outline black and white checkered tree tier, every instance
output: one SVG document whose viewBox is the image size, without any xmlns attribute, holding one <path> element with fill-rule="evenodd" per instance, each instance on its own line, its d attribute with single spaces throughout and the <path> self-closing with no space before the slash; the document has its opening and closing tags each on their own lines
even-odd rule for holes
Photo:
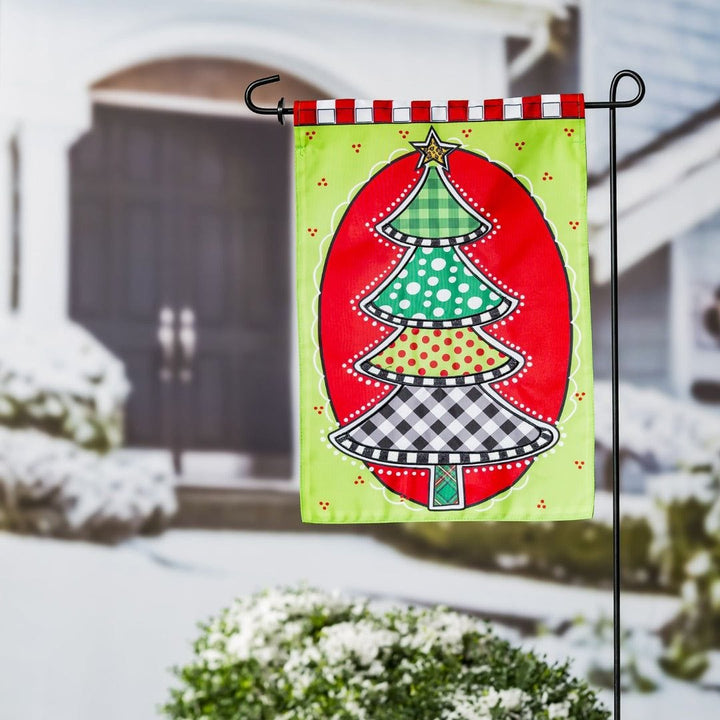
<svg viewBox="0 0 720 720">
<path fill-rule="evenodd" d="M 554 427 L 528 416 L 506 403 L 491 390 L 477 386 L 428 388 L 403 385 L 388 397 L 384 403 L 335 435 L 334 442 L 344 450 L 365 460 L 412 466 L 487 464 L 501 463 L 534 455 L 555 443 L 558 434 Z"/>
</svg>

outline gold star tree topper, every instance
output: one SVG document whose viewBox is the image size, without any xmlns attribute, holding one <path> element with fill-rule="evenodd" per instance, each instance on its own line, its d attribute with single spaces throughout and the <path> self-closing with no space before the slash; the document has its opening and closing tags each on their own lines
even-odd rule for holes
<svg viewBox="0 0 720 720">
<path fill-rule="evenodd" d="M 409 142 L 420 154 L 417 167 L 418 169 L 422 166 L 427 166 L 433 163 L 437 163 L 442 166 L 445 171 L 449 170 L 447 159 L 448 154 L 460 146 L 458 144 L 450 143 L 441 141 L 433 127 L 430 127 L 428 134 L 424 142 Z"/>
</svg>

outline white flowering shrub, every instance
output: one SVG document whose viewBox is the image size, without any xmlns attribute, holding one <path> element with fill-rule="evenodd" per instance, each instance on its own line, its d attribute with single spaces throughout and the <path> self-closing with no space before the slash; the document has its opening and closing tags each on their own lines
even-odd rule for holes
<svg viewBox="0 0 720 720">
<path fill-rule="evenodd" d="M 68 440 L 52 437 L 33 429 L 10 429 L 0 427 L 0 527 L 27 533 L 110 542 L 115 542 L 140 532 L 154 532 L 164 528 L 176 510 L 173 479 L 167 472 L 114 453 L 102 455 L 80 448 Z"/>
<path fill-rule="evenodd" d="M 71 322 L 37 325 L 16 317 L 0 319 L 0 424 L 17 428 L 32 427 L 54 436 L 64 437 L 86 448 L 103 451 L 119 446 L 122 440 L 122 408 L 130 389 L 122 363 L 84 329 Z"/>
<path fill-rule="evenodd" d="M 305 589 L 266 592 L 238 600 L 202 627 L 191 663 L 175 671 L 180 683 L 163 709 L 165 716 L 177 720 L 450 720 L 605 720 L 610 716 L 584 682 L 571 678 L 566 664 L 554 665 L 499 638 L 485 625 L 468 616 L 443 609 L 383 608 L 318 591 Z"/>
</svg>

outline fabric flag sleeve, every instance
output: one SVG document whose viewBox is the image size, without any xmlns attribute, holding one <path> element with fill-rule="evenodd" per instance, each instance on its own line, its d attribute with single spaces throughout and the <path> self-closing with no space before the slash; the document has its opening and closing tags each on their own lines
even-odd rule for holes
<svg viewBox="0 0 720 720">
<path fill-rule="evenodd" d="M 540 95 L 532 97 L 443 103 L 347 100 L 301 101 L 294 105 L 297 214 L 297 289 L 300 374 L 300 470 L 302 518 L 307 522 L 340 523 L 492 520 L 540 521 L 590 518 L 594 499 L 593 391 L 586 212 L 586 162 L 583 96 L 579 95 Z"/>
</svg>

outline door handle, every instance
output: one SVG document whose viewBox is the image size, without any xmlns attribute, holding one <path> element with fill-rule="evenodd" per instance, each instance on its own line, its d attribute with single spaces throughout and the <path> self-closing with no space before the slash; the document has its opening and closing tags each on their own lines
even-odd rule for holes
<svg viewBox="0 0 720 720">
<path fill-rule="evenodd" d="M 182 366 L 180 372 L 180 380 L 184 383 L 188 383 L 192 380 L 193 374 L 193 365 L 197 347 L 196 316 L 194 310 L 189 307 L 184 307 L 179 314 L 179 326 L 178 337 L 182 358 Z"/>
<path fill-rule="evenodd" d="M 173 309 L 168 306 L 164 306 L 159 310 L 158 320 L 157 339 L 161 352 L 161 364 L 159 375 L 161 382 L 167 383 L 171 382 L 173 375 L 173 369 L 175 357 L 175 334 L 174 325 L 175 315 Z"/>
</svg>

